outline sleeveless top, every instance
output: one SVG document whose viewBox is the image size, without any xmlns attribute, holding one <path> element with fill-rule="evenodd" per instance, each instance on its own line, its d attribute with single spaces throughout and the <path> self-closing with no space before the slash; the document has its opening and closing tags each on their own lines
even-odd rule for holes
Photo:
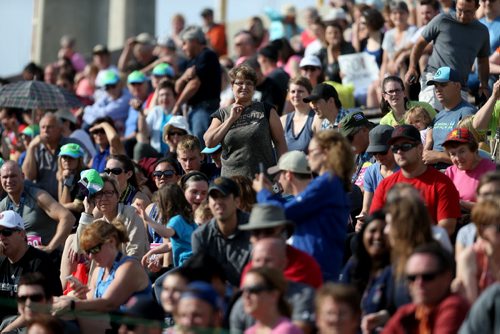
<svg viewBox="0 0 500 334">
<path fill-rule="evenodd" d="M 24 189 L 21 195 L 20 202 L 17 207 L 12 200 L 7 196 L 0 203 L 0 211 L 12 210 L 18 213 L 23 219 L 25 228 L 27 235 L 33 235 L 40 236 L 41 238 L 42 245 L 47 245 L 53 237 L 55 235 L 58 223 L 51 219 L 38 204 L 36 198 L 36 194 L 40 189 L 34 186 L 28 185 L 25 181 L 24 185 Z"/>
<path fill-rule="evenodd" d="M 477 268 L 477 272 L 478 292 L 479 294 L 483 291 L 489 286 L 496 282 L 495 276 L 493 274 L 490 270 L 489 265 L 489 261 L 488 257 L 481 246 L 475 242 L 473 245 L 473 250 L 476 257 Z"/>
<path fill-rule="evenodd" d="M 98 268 L 98 276 L 96 286 L 94 293 L 94 299 L 102 298 L 105 293 L 114 279 L 116 274 L 117 269 L 124 263 L 131 260 L 136 261 L 138 260 L 129 256 L 124 256 L 120 251 L 116 257 L 114 261 L 111 269 L 107 278 L 103 281 L 104 271 L 105 269 L 101 267 Z M 152 296 L 152 287 L 150 282 L 147 287 L 140 291 L 134 292 L 130 297 L 142 295 L 147 296 Z M 120 310 L 123 310 L 126 303 L 120 306 Z"/>
<path fill-rule="evenodd" d="M 313 135 L 312 126 L 315 114 L 314 111 L 310 110 L 307 116 L 307 119 L 303 127 L 298 134 L 294 134 L 294 125 L 293 118 L 295 114 L 295 111 L 287 114 L 285 125 L 285 137 L 287 145 L 289 151 L 296 150 L 306 152 L 310 141 Z"/>
</svg>

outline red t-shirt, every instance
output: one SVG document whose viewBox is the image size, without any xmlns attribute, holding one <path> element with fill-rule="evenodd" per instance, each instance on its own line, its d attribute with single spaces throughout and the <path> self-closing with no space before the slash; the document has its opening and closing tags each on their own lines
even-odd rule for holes
<svg viewBox="0 0 500 334">
<path fill-rule="evenodd" d="M 306 253 L 292 246 L 287 245 L 286 253 L 287 255 L 287 266 L 284 271 L 284 275 L 287 280 L 306 284 L 316 289 L 322 285 L 323 281 L 320 267 L 315 259 Z M 252 267 L 252 262 L 250 261 L 244 268 L 241 277 L 240 285 L 243 280 L 245 275 Z"/>
<path fill-rule="evenodd" d="M 432 167 L 428 167 L 426 171 L 421 175 L 415 178 L 407 178 L 403 175 L 401 170 L 386 178 L 376 188 L 370 209 L 370 213 L 383 208 L 385 204 L 387 194 L 391 187 L 397 183 L 401 182 L 410 184 L 420 191 L 425 201 L 429 213 L 435 224 L 443 219 L 456 218 L 461 216 L 459 200 L 459 193 L 451 180 L 445 175 Z"/>
<path fill-rule="evenodd" d="M 453 294 L 446 298 L 438 305 L 430 311 L 428 317 L 431 333 L 457 333 L 469 310 L 469 304 L 465 299 L 457 295 Z M 419 333 L 419 328 L 420 322 L 416 318 L 416 304 L 408 304 L 399 308 L 395 314 L 391 318 L 382 331 L 383 334 L 415 333 Z"/>
</svg>

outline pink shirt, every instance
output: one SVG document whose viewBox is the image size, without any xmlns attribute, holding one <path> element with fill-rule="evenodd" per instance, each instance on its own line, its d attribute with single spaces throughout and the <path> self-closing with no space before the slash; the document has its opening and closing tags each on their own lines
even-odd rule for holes
<svg viewBox="0 0 500 334">
<path fill-rule="evenodd" d="M 472 170 L 465 171 L 458 169 L 454 164 L 446 169 L 445 173 L 453 182 L 459 193 L 460 200 L 476 202 L 476 190 L 481 176 L 488 171 L 495 170 L 496 166 L 493 162 L 487 159 L 482 159 L 476 167 Z"/>
<path fill-rule="evenodd" d="M 271 333 L 274 334 L 303 334 L 302 330 L 292 323 L 288 318 L 282 317 L 276 325 L 272 330 Z M 256 324 L 245 330 L 244 334 L 255 334 L 257 330 L 257 326 Z"/>
</svg>

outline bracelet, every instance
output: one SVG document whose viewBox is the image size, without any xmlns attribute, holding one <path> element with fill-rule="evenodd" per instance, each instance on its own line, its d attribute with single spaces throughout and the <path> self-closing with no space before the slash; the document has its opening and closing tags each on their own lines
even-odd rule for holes
<svg viewBox="0 0 500 334">
<path fill-rule="evenodd" d="M 76 304 L 75 300 L 71 300 L 70 303 L 70 309 L 71 311 L 75 311 L 76 305 Z"/>
</svg>

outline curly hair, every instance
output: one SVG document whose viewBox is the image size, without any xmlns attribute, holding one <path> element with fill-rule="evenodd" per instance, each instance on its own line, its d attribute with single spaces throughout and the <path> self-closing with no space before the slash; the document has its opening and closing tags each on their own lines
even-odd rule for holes
<svg viewBox="0 0 500 334">
<path fill-rule="evenodd" d="M 351 178 L 355 169 L 354 156 L 351 144 L 338 132 L 334 130 L 325 130 L 319 132 L 314 135 L 313 140 L 315 140 L 321 148 L 325 150 L 327 156 L 326 165 L 327 169 L 340 178 L 346 191 L 351 191 Z"/>
</svg>

